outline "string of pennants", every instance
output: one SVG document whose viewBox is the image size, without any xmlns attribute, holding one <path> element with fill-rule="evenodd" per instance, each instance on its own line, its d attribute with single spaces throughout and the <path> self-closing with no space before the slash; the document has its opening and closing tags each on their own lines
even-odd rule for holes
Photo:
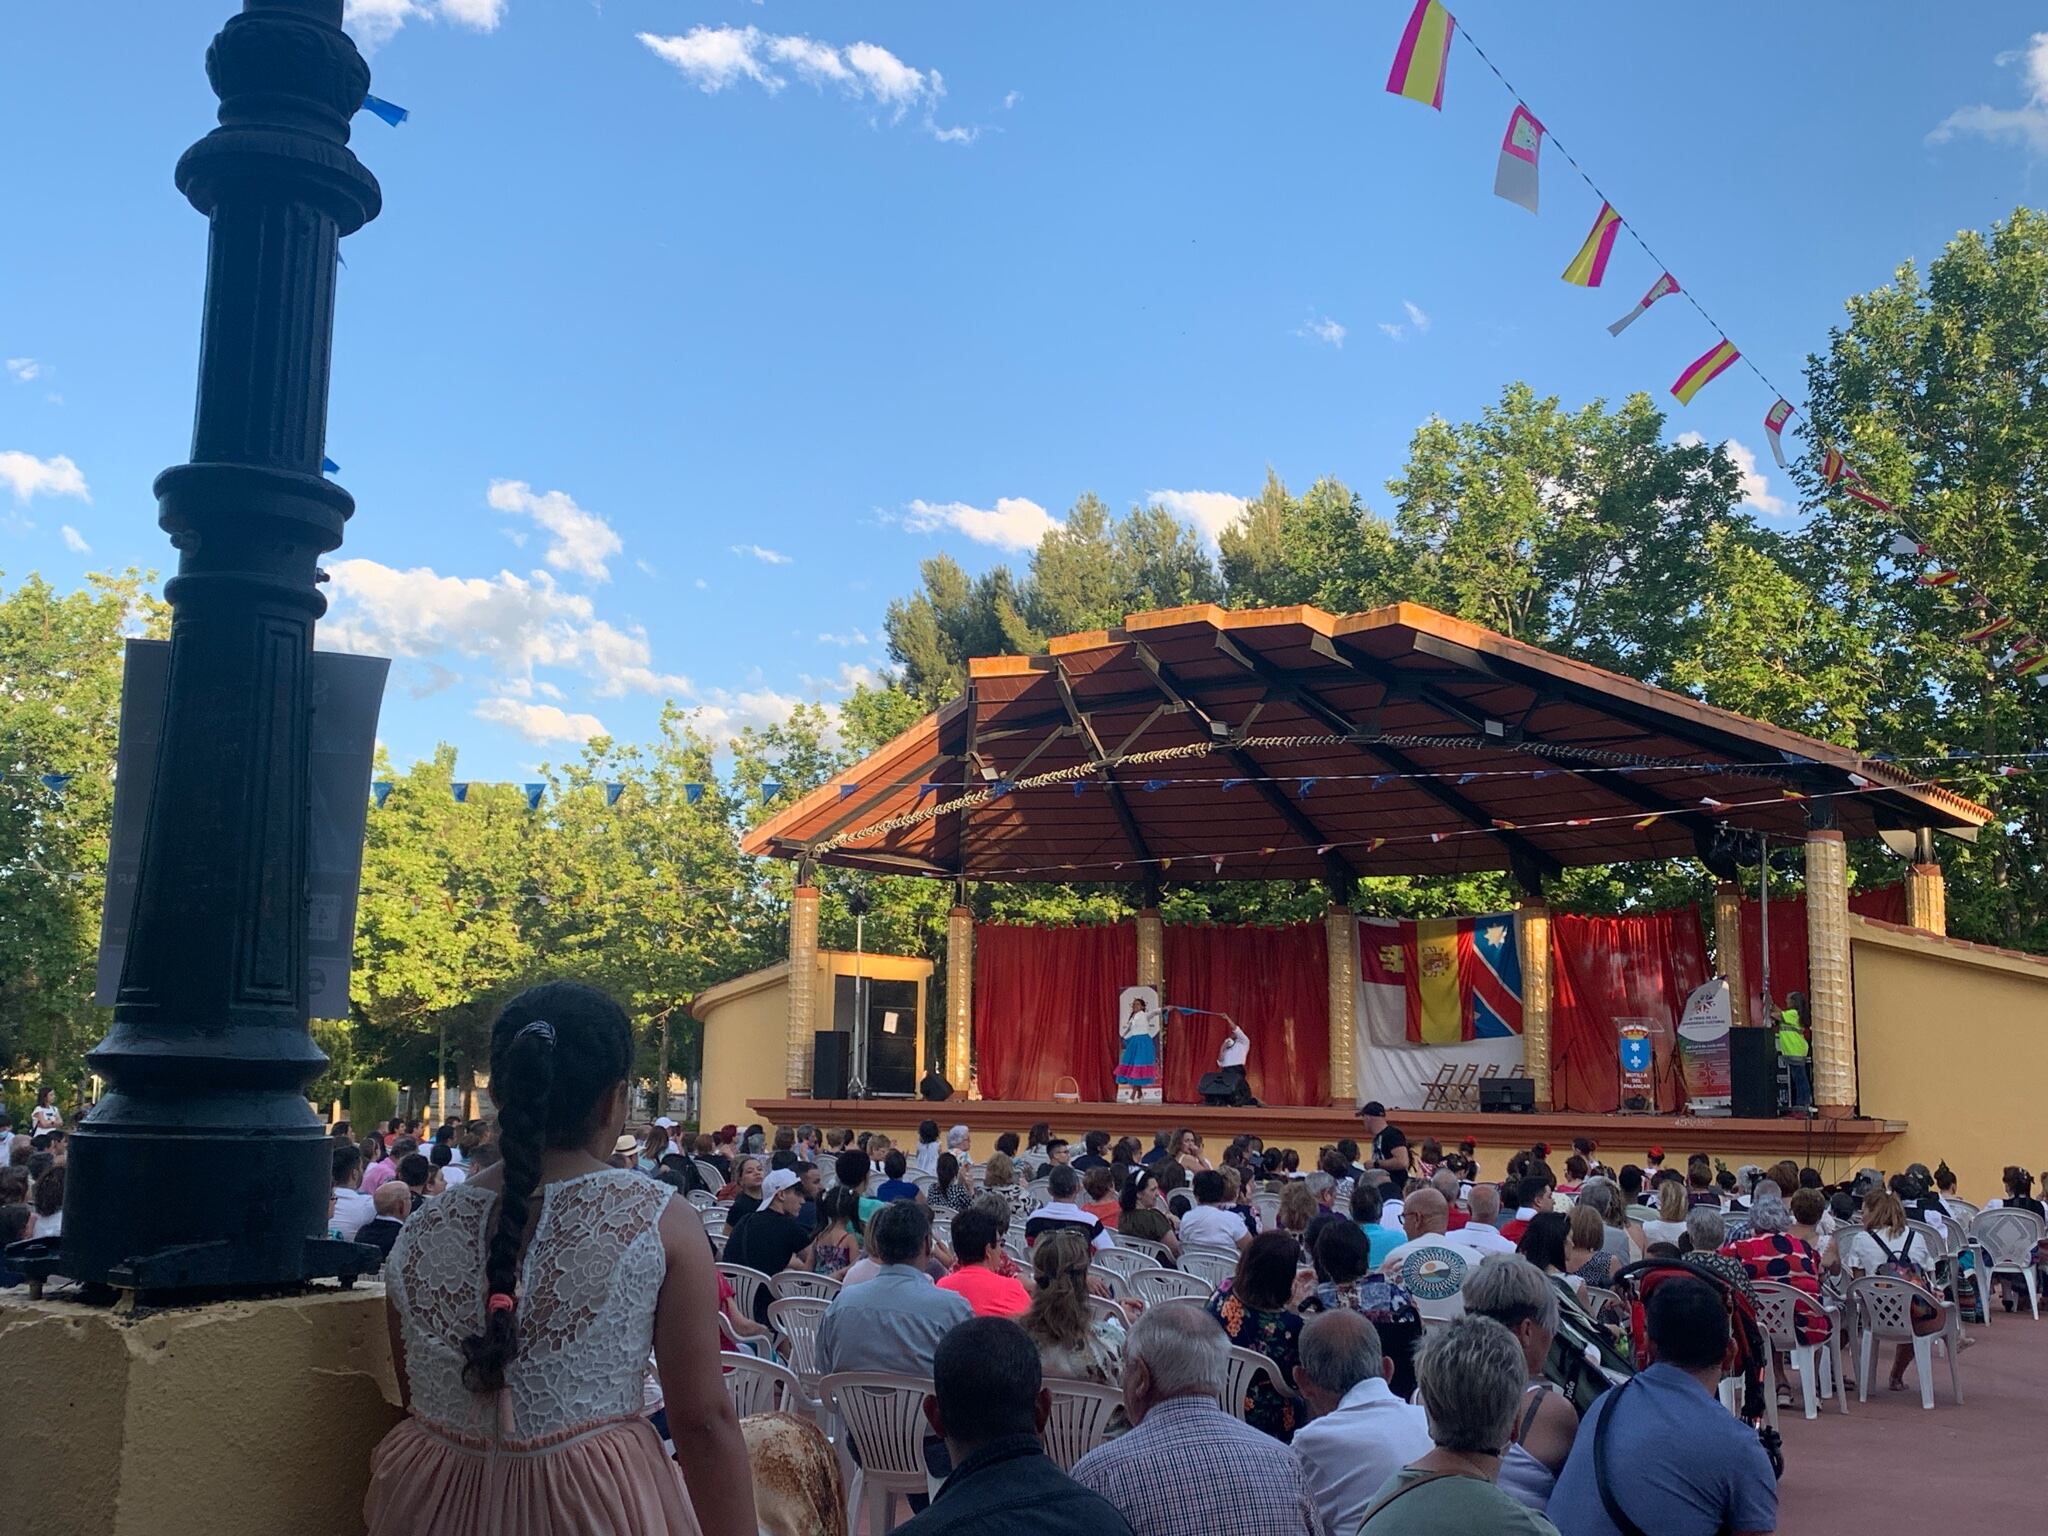
<svg viewBox="0 0 2048 1536">
<path fill-rule="evenodd" d="M 1660 273 L 1634 307 L 1607 328 L 1617 338 L 1667 296 L 1682 296 L 1719 338 L 1679 374 L 1669 391 L 1682 404 L 1689 404 L 1701 391 L 1740 362 L 1775 398 L 1763 422 L 1775 463 L 1791 473 L 1781 434 L 1799 412 L 1786 395 L 1740 349 L 1544 123 L 1471 34 L 1439 0 L 1417 0 L 1395 51 L 1385 90 L 1441 112 L 1452 42 L 1461 38 L 1515 101 L 1500 148 L 1494 186 L 1496 195 L 1536 214 L 1540 205 L 1540 162 L 1546 141 L 1601 201 L 1585 239 L 1560 276 L 1567 283 L 1592 289 L 1603 285 L 1619 235 L 1625 232 Z M 1967 644 L 1990 642 L 2005 649 L 2007 670 L 2048 686 L 2048 642 L 2001 609 L 1988 587 L 1938 555 L 1897 504 L 1874 491 L 1839 448 L 1816 437 L 1823 486 L 1890 516 L 1901 530 L 1887 547 L 1886 556 L 1913 570 L 1916 586 L 1964 594 L 1978 621 L 1961 639 Z"/>
</svg>

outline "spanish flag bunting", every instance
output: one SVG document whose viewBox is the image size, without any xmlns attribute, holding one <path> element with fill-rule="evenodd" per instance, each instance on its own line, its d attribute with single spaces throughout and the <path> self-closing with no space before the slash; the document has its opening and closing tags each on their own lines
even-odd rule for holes
<svg viewBox="0 0 2048 1536">
<path fill-rule="evenodd" d="M 1569 827 L 1582 827 L 1589 824 L 1589 820 L 1585 818 L 1567 818 L 1564 824 Z"/>
<path fill-rule="evenodd" d="M 1579 286 L 1596 287 L 1601 285 L 1621 223 L 1620 215 L 1604 201 L 1581 248 L 1562 274 L 1563 281 Z"/>
<path fill-rule="evenodd" d="M 1438 0 L 1417 0 L 1396 52 L 1386 86 L 1387 91 L 1441 110 L 1448 55 L 1456 20 Z"/>
<path fill-rule="evenodd" d="M 1699 391 L 1739 359 L 1740 354 L 1733 344 L 1724 339 L 1689 366 L 1673 385 L 1671 392 L 1683 404 L 1689 404 Z"/>
<path fill-rule="evenodd" d="M 1634 309 L 1608 327 L 1611 335 L 1618 336 L 1644 314 L 1661 298 L 1681 292 L 1680 286 L 1677 281 L 1669 272 L 1664 272 L 1656 281 Z"/>
<path fill-rule="evenodd" d="M 1832 486 L 1845 478 L 1852 480 L 1861 479 L 1848 464 L 1844 455 L 1837 449 L 1830 447 L 1823 452 L 1822 476 L 1825 483 Z"/>
<path fill-rule="evenodd" d="M 1892 555 L 1903 558 L 1918 558 L 1927 556 L 1928 547 L 1906 534 L 1901 534 L 1894 537 L 1887 551 Z"/>
<path fill-rule="evenodd" d="M 1436 832 L 1430 832 L 1429 837 L 1432 844 L 1439 844 L 1443 839 L 1443 834 Z"/>
<path fill-rule="evenodd" d="M 1170 869 L 1172 865 L 1173 861 L 1171 857 L 1164 857 L 1159 860 L 1159 866 L 1162 871 Z"/>
<path fill-rule="evenodd" d="M 1369 853 L 1374 852 L 1386 844 L 1387 839 L 1383 837 L 1374 837 L 1368 844 L 1366 851 Z"/>
<path fill-rule="evenodd" d="M 1517 830 L 1517 823 L 1512 821 L 1493 817 L 1492 822 L 1493 827 L 1503 830 Z"/>
<path fill-rule="evenodd" d="M 1778 467 L 1789 470 L 1790 466 L 1785 457 L 1781 434 L 1794 411 L 1790 402 L 1781 398 L 1776 401 L 1767 414 L 1764 423 L 1772 452 Z"/>
<path fill-rule="evenodd" d="M 1786 787 L 1781 790 L 1783 798 L 1794 800 L 1802 800 L 1809 797 L 1806 793 L 1790 787 Z"/>
<path fill-rule="evenodd" d="M 1212 855 L 1212 862 L 1214 871 L 1218 876 L 1222 873 L 1225 861 L 1225 856 L 1221 854 Z"/>
<path fill-rule="evenodd" d="M 1957 571 L 1944 569 L 1933 573 L 1923 573 L 1916 577 L 1916 584 L 1932 588 L 1946 587 L 1960 579 Z"/>
<path fill-rule="evenodd" d="M 2011 642 L 2011 648 L 2015 654 L 2026 655 L 2043 650 L 2043 644 L 2037 637 L 2031 634 L 2024 634 Z"/>
<path fill-rule="evenodd" d="M 1524 207 L 1533 214 L 1538 212 L 1539 158 L 1544 130 L 1542 124 L 1518 101 L 1514 108 L 1502 143 L 1495 184 L 1495 195 Z"/>
<path fill-rule="evenodd" d="M 1892 504 L 1855 484 L 1844 486 L 1846 494 L 1857 501 L 1881 511 L 1888 512 L 1894 511 Z"/>
<path fill-rule="evenodd" d="M 1965 642 L 1974 643 L 1996 635 L 2013 624 L 2014 620 L 2009 616 L 2003 616 L 1965 634 L 1962 638 Z"/>
<path fill-rule="evenodd" d="M 2040 652 L 2021 661 L 2013 668 L 2017 676 L 2028 676 L 2037 674 L 2048 668 L 2048 652 Z"/>
<path fill-rule="evenodd" d="M 1719 810 L 1725 808 L 1725 802 L 1711 796 L 1702 796 L 1699 803 L 1710 810 Z"/>
<path fill-rule="evenodd" d="M 1637 821 L 1633 825 L 1634 829 L 1639 831 L 1648 829 L 1661 819 L 1661 813 L 1654 813 Z"/>
</svg>

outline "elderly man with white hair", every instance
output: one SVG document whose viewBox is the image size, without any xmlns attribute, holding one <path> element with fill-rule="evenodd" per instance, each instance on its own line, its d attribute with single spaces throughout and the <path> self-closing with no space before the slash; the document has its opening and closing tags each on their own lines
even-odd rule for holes
<svg viewBox="0 0 2048 1536">
<path fill-rule="evenodd" d="M 1253 1429 L 1220 1406 L 1228 1375 L 1229 1339 L 1212 1317 L 1193 1302 L 1172 1302 L 1147 1309 L 1132 1327 L 1125 1346 L 1122 1382 L 1131 1431 L 1084 1456 L 1072 1471 L 1074 1480 L 1113 1504 L 1138 1536 L 1327 1536 L 1300 1459 L 1291 1448 Z"/>
<path fill-rule="evenodd" d="M 1296 1432 L 1291 1446 L 1301 1459 L 1327 1531 L 1339 1536 L 1355 1532 L 1380 1488 L 1407 1463 L 1428 1453 L 1432 1445 L 1424 1409 L 1399 1400 L 1387 1385 L 1395 1364 L 1384 1355 L 1375 1325 L 1359 1312 L 1335 1309 L 1311 1318 L 1300 1331 L 1294 1381 L 1315 1417 Z"/>
</svg>

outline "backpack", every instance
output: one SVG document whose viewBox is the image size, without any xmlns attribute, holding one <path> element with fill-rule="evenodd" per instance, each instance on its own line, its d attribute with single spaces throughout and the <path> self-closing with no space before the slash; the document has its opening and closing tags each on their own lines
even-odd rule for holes
<svg viewBox="0 0 2048 1536">
<path fill-rule="evenodd" d="M 1903 1280 L 1923 1290 L 1931 1291 L 1935 1288 L 1927 1271 L 1909 1255 L 1915 1234 L 1909 1229 L 1896 1254 L 1876 1232 L 1866 1229 L 1866 1233 L 1884 1254 L 1884 1260 L 1875 1271 L 1876 1275 Z"/>
<path fill-rule="evenodd" d="M 1630 1378 L 1635 1373 L 1629 1358 L 1618 1349 L 1607 1329 L 1591 1318 L 1565 1286 L 1553 1280 L 1559 1292 L 1559 1324 L 1544 1369 L 1544 1376 L 1566 1396 L 1581 1417 L 1602 1394 Z"/>
</svg>

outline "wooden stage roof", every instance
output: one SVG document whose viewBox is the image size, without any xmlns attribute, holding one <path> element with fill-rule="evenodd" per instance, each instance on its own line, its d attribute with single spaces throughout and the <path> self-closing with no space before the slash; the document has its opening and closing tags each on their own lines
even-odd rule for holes
<svg viewBox="0 0 2048 1536">
<path fill-rule="evenodd" d="M 1855 837 L 1924 827 L 1966 833 L 1990 819 L 1985 808 L 1879 761 L 1543 650 L 1411 603 L 1340 617 L 1312 607 L 1234 611 L 1203 605 L 1130 615 L 1119 628 L 1054 638 L 1044 654 L 973 660 L 965 694 L 752 831 L 746 851 L 890 873 L 996 880 L 1096 881 L 1329 878 L 1510 869 L 1527 885 L 1566 866 L 1695 855 L 1725 826 L 1800 838 L 1815 811 Z"/>
</svg>

